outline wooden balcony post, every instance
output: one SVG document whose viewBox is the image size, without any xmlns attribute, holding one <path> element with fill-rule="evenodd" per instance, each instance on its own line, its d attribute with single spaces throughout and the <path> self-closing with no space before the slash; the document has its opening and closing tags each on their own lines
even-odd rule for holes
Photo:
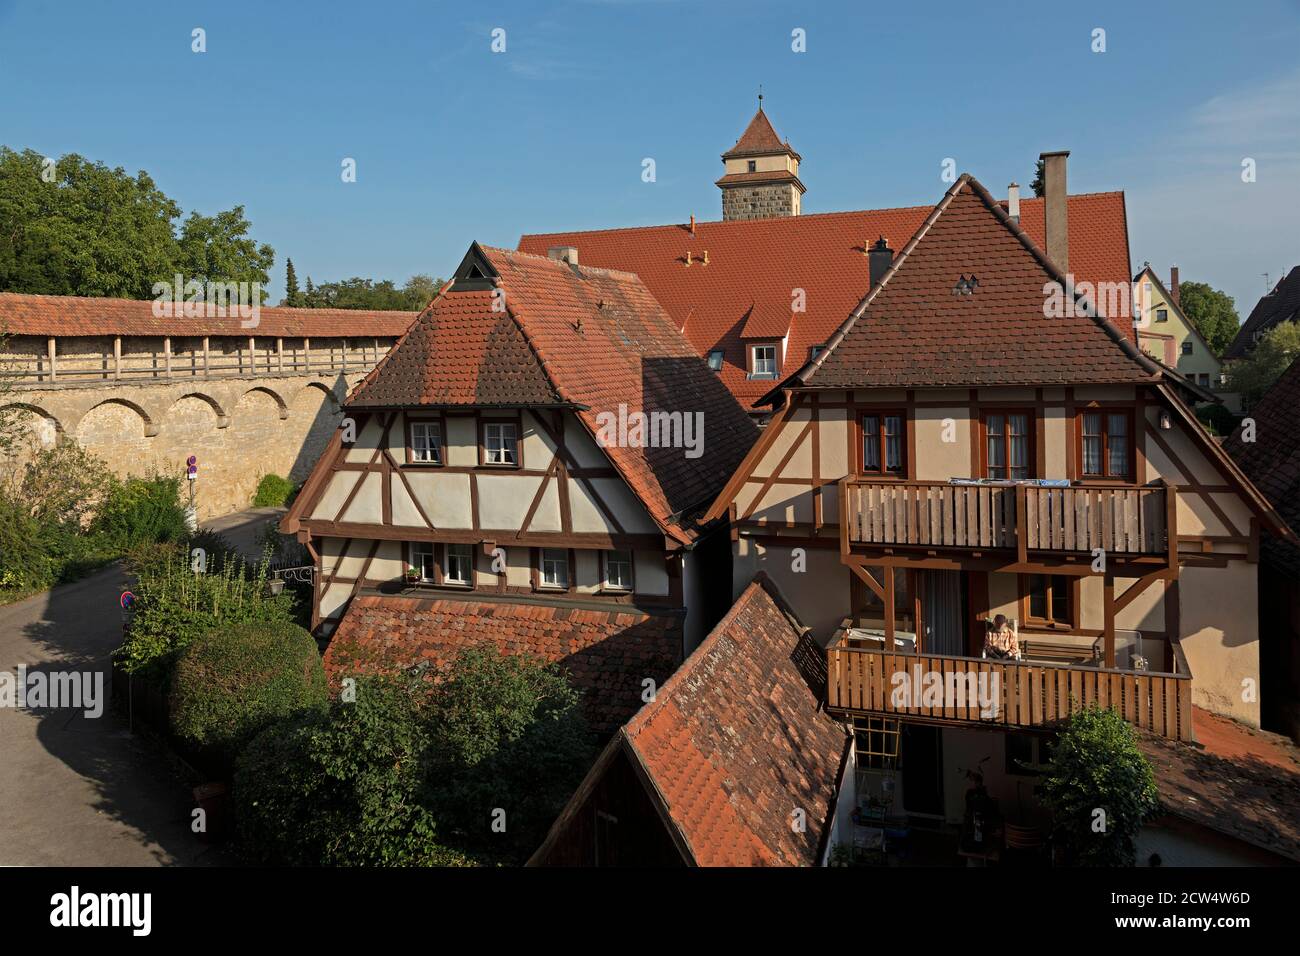
<svg viewBox="0 0 1300 956">
<path fill-rule="evenodd" d="M 1178 570 L 1177 539 L 1177 490 L 1172 484 L 1166 481 L 1165 485 L 1166 507 L 1166 515 L 1167 559 L 1170 569 L 1176 574 Z"/>
<path fill-rule="evenodd" d="M 890 652 L 895 651 L 895 567 L 891 564 L 886 564 L 883 569 L 884 575 L 885 635 L 885 649 Z"/>
<path fill-rule="evenodd" d="M 53 382 L 57 379 L 56 356 L 56 341 L 55 337 L 51 336 L 47 338 L 47 352 L 49 367 L 49 381 Z"/>
<path fill-rule="evenodd" d="M 1027 512 L 1027 485 L 1015 485 L 1016 514 L 1016 537 L 1018 562 L 1023 565 L 1027 562 L 1027 533 L 1028 525 Z"/>
<path fill-rule="evenodd" d="M 122 339 L 120 335 L 114 337 L 114 380 L 121 379 L 121 355 Z"/>
<path fill-rule="evenodd" d="M 1104 592 L 1103 596 L 1104 624 L 1103 636 L 1104 644 L 1104 666 L 1108 668 L 1115 668 L 1115 603 L 1114 580 L 1112 573 L 1108 569 L 1104 576 Z"/>
<path fill-rule="evenodd" d="M 347 368 L 347 358 L 348 340 L 344 337 L 341 341 L 341 369 L 342 373 L 346 374 Z"/>
<path fill-rule="evenodd" d="M 279 373 L 283 375 L 284 369 L 283 340 L 282 337 L 276 337 L 276 351 Z"/>
<path fill-rule="evenodd" d="M 172 359 L 171 340 L 170 336 L 165 336 L 163 340 L 164 349 L 165 371 L 165 377 L 170 378 L 172 374 Z"/>
<path fill-rule="evenodd" d="M 210 344 L 208 336 L 204 336 L 202 340 L 203 356 L 203 369 L 204 377 L 208 379 L 210 372 Z"/>
<path fill-rule="evenodd" d="M 249 373 L 255 375 L 257 371 L 256 366 L 256 361 L 255 340 L 252 336 L 248 338 L 249 360 Z M 242 370 L 242 361 L 241 363 L 241 372 Z"/>
<path fill-rule="evenodd" d="M 303 346 L 305 370 L 309 375 L 311 370 L 310 355 L 310 338 L 304 337 L 303 341 L 304 345 Z"/>
</svg>

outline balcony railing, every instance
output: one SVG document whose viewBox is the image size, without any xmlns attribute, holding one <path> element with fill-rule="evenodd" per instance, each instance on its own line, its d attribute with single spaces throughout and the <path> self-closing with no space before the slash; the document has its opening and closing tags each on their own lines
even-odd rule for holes
<svg viewBox="0 0 1300 956">
<path fill-rule="evenodd" d="M 1049 727 L 1073 713 L 1092 706 L 1113 708 L 1129 723 L 1170 739 L 1192 740 L 1191 680 L 1190 675 L 949 656 L 909 654 L 833 645 L 827 649 L 827 708 L 846 715 L 890 715 L 924 722 L 1030 728 Z M 924 692 L 929 674 L 937 674 L 941 692 Z"/>
<path fill-rule="evenodd" d="M 1100 547 L 1110 554 L 1157 555 L 1168 552 L 1168 530 L 1173 526 L 1174 489 L 1166 486 L 1094 485 L 1055 487 L 1014 484 L 954 484 L 946 482 L 885 481 L 844 478 L 840 485 L 843 527 L 849 545 L 1028 550 L 1089 553 Z"/>
</svg>

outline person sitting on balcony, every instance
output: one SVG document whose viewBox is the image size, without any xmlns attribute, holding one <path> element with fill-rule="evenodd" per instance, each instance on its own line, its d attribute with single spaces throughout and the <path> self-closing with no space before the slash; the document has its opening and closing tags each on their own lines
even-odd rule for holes
<svg viewBox="0 0 1300 956">
<path fill-rule="evenodd" d="M 1016 632 L 1003 614 L 997 614 L 992 621 L 992 625 L 986 632 L 984 648 L 984 657 L 999 659 L 1020 659 L 1020 652 Z"/>
</svg>

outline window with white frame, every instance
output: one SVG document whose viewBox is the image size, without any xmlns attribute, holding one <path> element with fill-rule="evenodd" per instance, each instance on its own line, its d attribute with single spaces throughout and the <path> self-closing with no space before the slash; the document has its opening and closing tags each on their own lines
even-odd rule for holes
<svg viewBox="0 0 1300 956">
<path fill-rule="evenodd" d="M 756 345 L 751 348 L 752 360 L 752 368 L 751 377 L 756 378 L 775 378 L 777 367 L 775 345 Z"/>
<path fill-rule="evenodd" d="M 443 584 L 468 586 L 472 584 L 473 562 L 472 545 L 466 544 L 447 544 L 443 569 Z"/>
<path fill-rule="evenodd" d="M 613 550 L 604 552 L 605 588 L 610 590 L 627 591 L 632 590 L 632 553 L 627 550 Z"/>
<path fill-rule="evenodd" d="M 419 542 L 411 544 L 411 567 L 415 569 L 418 580 L 426 582 L 433 582 L 436 578 L 436 563 L 433 544 L 429 542 Z"/>
<path fill-rule="evenodd" d="M 569 571 L 568 552 L 563 549 L 555 549 L 545 548 L 540 550 L 539 569 L 539 580 L 540 586 L 546 588 L 567 589 L 569 585 Z"/>
<path fill-rule="evenodd" d="M 485 463 L 491 465 L 517 465 L 519 461 L 518 454 L 518 432 L 516 422 L 486 422 L 484 426 L 484 449 Z"/>
<path fill-rule="evenodd" d="M 413 462 L 442 465 L 442 436 L 441 421 L 416 421 L 411 423 L 411 449 Z"/>
</svg>

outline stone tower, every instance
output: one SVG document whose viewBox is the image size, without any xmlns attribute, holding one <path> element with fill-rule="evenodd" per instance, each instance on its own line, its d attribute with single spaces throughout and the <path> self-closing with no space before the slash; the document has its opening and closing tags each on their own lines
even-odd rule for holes
<svg viewBox="0 0 1300 956">
<path fill-rule="evenodd" d="M 722 155 L 724 174 L 715 184 L 722 190 L 722 212 L 724 221 L 756 219 L 799 215 L 805 188 L 797 176 L 801 157 L 787 142 L 780 139 L 763 110 L 760 96 L 758 111 L 734 146 Z"/>
</svg>

